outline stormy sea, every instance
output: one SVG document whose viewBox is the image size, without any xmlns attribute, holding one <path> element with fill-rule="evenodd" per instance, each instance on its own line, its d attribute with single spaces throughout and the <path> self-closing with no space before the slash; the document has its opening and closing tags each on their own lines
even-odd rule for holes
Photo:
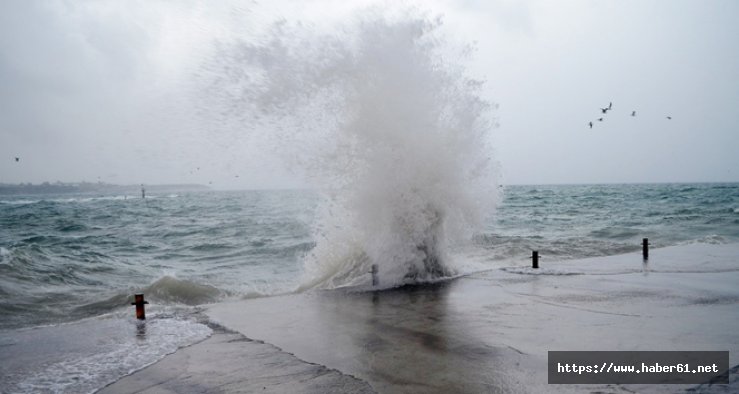
<svg viewBox="0 0 739 394">
<path fill-rule="evenodd" d="M 373 288 L 369 269 L 347 269 L 318 250 L 328 231 L 318 224 L 332 204 L 324 194 L 303 190 L 273 191 L 209 191 L 141 196 L 96 194 L 1 196 L 0 201 L 0 342 L 4 360 L 0 364 L 0 386 L 6 392 L 92 392 L 179 349 L 208 337 L 213 331 L 198 305 L 237 299 L 259 298 L 297 292 L 344 287 Z M 642 239 L 648 237 L 653 248 L 690 244 L 723 244 L 739 242 L 739 184 L 628 184 L 606 185 L 505 186 L 499 189 L 501 201 L 496 211 L 467 242 L 450 243 L 435 256 L 421 243 L 414 247 L 420 257 L 399 262 L 391 269 L 380 263 L 378 289 L 387 289 L 409 284 L 442 281 L 472 273 L 530 266 L 531 250 L 538 250 L 545 262 L 622 254 L 641 250 Z M 373 255 L 372 244 L 353 243 L 337 250 L 336 259 L 358 258 L 354 265 L 361 265 Z M 146 323 L 137 322 L 131 302 L 134 293 L 143 293 L 149 302 Z M 417 222 L 396 223 L 389 231 L 406 231 L 407 226 L 428 226 L 426 219 L 420 216 Z M 420 275 L 427 261 L 434 260 L 442 270 Z M 347 239 L 359 237 L 350 226 L 344 229 Z"/>
</svg>

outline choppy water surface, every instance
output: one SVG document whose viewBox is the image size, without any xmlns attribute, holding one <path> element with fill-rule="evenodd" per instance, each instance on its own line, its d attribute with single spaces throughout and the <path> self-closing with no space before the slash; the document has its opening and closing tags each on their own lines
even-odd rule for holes
<svg viewBox="0 0 739 394">
<path fill-rule="evenodd" d="M 294 290 L 304 278 L 302 261 L 315 245 L 314 219 L 321 199 L 316 193 L 301 191 L 251 191 L 243 192 L 216 192 L 155 196 L 145 199 L 118 196 L 6 197 L 0 198 L 0 309 L 5 317 L 0 327 L 9 328 L 67 321 L 107 313 L 122 305 L 133 291 L 146 291 L 148 297 L 161 303 L 193 305 L 215 301 L 227 296 L 253 296 Z M 502 262 L 526 258 L 533 249 L 552 260 L 616 254 L 638 250 L 644 236 L 656 247 L 692 242 L 725 243 L 739 241 L 739 184 L 678 185 L 536 186 L 510 186 L 505 188 L 504 199 L 495 216 L 465 250 L 476 257 L 474 269 L 494 268 Z M 465 258 L 454 259 L 459 270 L 465 271 Z"/>
<path fill-rule="evenodd" d="M 306 191 L 248 191 L 240 192 L 207 192 L 152 196 L 146 199 L 121 196 L 0 196 L 0 314 L 0 347 L 15 360 L 0 362 L 0 386 L 13 391 L 91 391 L 131 371 L 142 367 L 181 347 L 206 337 L 211 332 L 197 314 L 197 305 L 234 297 L 252 297 L 293 291 L 308 280 L 303 263 L 315 247 L 323 229 L 314 226 L 325 202 L 319 194 Z M 687 243 L 730 243 L 739 241 L 739 184 L 665 184 L 647 185 L 510 186 L 503 189 L 503 200 L 496 212 L 466 246 L 453 249 L 449 263 L 459 273 L 522 264 L 534 249 L 551 261 L 591 256 L 605 256 L 638 250 L 644 236 L 656 247 Z M 143 291 L 151 303 L 144 328 L 133 319 L 130 295 Z M 96 333 L 81 338 L 79 332 Z"/>
<path fill-rule="evenodd" d="M 6 319 L 0 322 L 0 327 L 13 327 L 52 322 L 56 319 L 78 318 L 107 312 L 133 291 L 146 289 L 148 297 L 166 303 L 196 304 L 215 301 L 222 296 L 286 290 L 292 287 L 300 270 L 299 256 L 312 248 L 310 225 L 315 203 L 315 195 L 295 192 L 214 192 L 177 195 L 154 196 L 146 199 L 102 196 L 22 197 L 0 199 L 0 288 L 3 296 L 1 307 Z"/>
<path fill-rule="evenodd" d="M 618 254 L 639 250 L 642 238 L 649 238 L 653 248 L 693 242 L 714 243 L 729 243 L 739 241 L 739 184 L 633 184 L 629 185 L 569 185 L 547 186 L 515 186 L 506 188 L 505 199 L 494 220 L 489 221 L 485 233 L 477 239 L 478 243 L 493 252 L 493 259 L 501 259 L 530 254 L 530 250 L 539 250 L 541 254 L 555 260 Z"/>
</svg>

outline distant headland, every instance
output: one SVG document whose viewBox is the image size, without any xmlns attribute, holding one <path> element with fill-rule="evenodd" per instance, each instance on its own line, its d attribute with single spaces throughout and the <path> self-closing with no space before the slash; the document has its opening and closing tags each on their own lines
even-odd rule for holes
<svg viewBox="0 0 739 394">
<path fill-rule="evenodd" d="M 148 193 L 159 193 L 193 191 L 202 191 L 211 190 L 207 186 L 196 184 L 149 185 L 119 185 L 100 182 L 93 183 L 89 182 L 70 183 L 56 182 L 54 183 L 44 182 L 39 184 L 26 183 L 14 184 L 10 184 L 0 183 L 0 195 L 24 195 L 47 194 L 67 194 L 90 193 L 121 194 L 139 195 L 143 186 Z"/>
</svg>

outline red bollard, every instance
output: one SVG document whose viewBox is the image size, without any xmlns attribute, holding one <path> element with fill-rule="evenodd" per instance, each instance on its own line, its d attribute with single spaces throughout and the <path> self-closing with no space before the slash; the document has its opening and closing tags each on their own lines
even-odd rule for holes
<svg viewBox="0 0 739 394">
<path fill-rule="evenodd" d="M 135 305 L 136 307 L 136 315 L 137 319 L 141 320 L 145 320 L 145 309 L 144 305 L 149 303 L 146 301 L 144 301 L 144 295 L 142 294 L 135 294 L 135 301 L 130 305 Z"/>
</svg>

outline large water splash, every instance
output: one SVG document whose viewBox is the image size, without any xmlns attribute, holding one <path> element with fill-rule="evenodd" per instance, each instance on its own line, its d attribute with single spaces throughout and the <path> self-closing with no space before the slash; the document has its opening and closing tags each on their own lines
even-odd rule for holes
<svg viewBox="0 0 739 394">
<path fill-rule="evenodd" d="M 348 24 L 336 27 L 331 34 L 319 33 L 308 26 L 281 21 L 273 24 L 259 39 L 245 40 L 223 48 L 219 57 L 222 71 L 217 86 L 220 97 L 226 96 L 231 112 L 243 117 L 254 130 L 268 134 L 273 147 L 279 150 L 294 169 L 301 171 L 328 195 L 316 227 L 317 246 L 306 258 L 305 288 L 316 287 L 328 288 L 369 283 L 371 265 L 378 265 L 380 284 L 383 288 L 410 282 L 425 281 L 455 274 L 448 248 L 469 239 L 472 233 L 493 210 L 497 201 L 495 161 L 491 156 L 490 132 L 494 125 L 491 103 L 482 98 L 483 82 L 470 77 L 463 64 L 471 52 L 468 46 L 454 46 L 444 39 L 442 20 L 411 9 L 392 13 L 377 9 L 365 10 Z"/>
</svg>

